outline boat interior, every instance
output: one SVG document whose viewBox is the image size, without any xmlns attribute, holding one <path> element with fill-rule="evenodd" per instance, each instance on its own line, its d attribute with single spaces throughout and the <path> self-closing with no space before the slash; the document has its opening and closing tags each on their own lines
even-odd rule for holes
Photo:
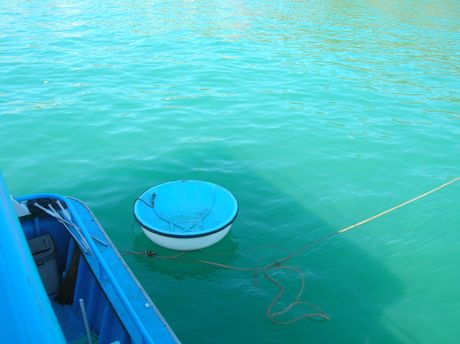
<svg viewBox="0 0 460 344">
<path fill-rule="evenodd" d="M 71 234 L 65 223 L 44 212 L 29 206 L 33 213 L 20 218 L 20 223 L 24 232 L 41 278 L 57 318 L 67 342 L 76 343 L 96 342 L 103 343 L 125 343 L 130 342 L 128 334 L 122 323 L 117 316 L 110 302 L 106 296 L 79 245 Z"/>
</svg>

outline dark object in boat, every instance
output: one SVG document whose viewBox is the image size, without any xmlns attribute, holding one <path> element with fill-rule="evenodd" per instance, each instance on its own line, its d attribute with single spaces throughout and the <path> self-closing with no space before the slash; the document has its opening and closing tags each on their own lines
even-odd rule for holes
<svg viewBox="0 0 460 344">
<path fill-rule="evenodd" d="M 81 254 L 79 249 L 75 243 L 74 250 L 69 268 L 63 279 L 58 293 L 55 300 L 61 305 L 68 304 L 73 304 L 74 293 L 77 276 L 80 257 Z"/>
</svg>

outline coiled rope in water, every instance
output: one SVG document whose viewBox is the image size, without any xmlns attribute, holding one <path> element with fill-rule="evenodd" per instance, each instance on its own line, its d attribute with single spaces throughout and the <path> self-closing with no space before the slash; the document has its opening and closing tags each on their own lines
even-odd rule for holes
<svg viewBox="0 0 460 344">
<path fill-rule="evenodd" d="M 293 323 L 305 318 L 310 320 L 323 321 L 329 320 L 329 315 L 310 302 L 300 300 L 305 290 L 305 279 L 304 274 L 300 269 L 290 266 L 282 265 L 294 257 L 299 255 L 316 245 L 324 241 L 352 230 L 390 213 L 396 210 L 430 195 L 460 180 L 459 176 L 431 190 L 417 196 L 368 218 L 307 243 L 298 249 L 285 256 L 280 258 L 265 266 L 249 267 L 241 267 L 228 265 L 207 260 L 182 258 L 187 252 L 181 252 L 175 255 L 169 256 L 160 256 L 150 250 L 140 251 L 126 251 L 122 254 L 129 255 L 142 255 L 158 259 L 171 260 L 177 260 L 197 263 L 214 266 L 225 269 L 241 271 L 252 271 L 255 278 L 261 273 L 265 279 L 278 288 L 279 292 L 268 306 L 266 310 L 266 315 L 269 320 L 276 324 L 285 325 Z M 282 309 L 278 311 L 272 310 L 280 301 L 285 292 L 285 288 L 281 282 L 274 278 L 273 271 L 287 271 L 294 272 L 298 277 L 300 281 L 300 286 L 295 299 Z M 294 307 L 300 305 L 304 305 L 314 312 L 304 313 L 294 318 L 287 320 L 280 320 L 279 318 L 288 313 Z"/>
</svg>

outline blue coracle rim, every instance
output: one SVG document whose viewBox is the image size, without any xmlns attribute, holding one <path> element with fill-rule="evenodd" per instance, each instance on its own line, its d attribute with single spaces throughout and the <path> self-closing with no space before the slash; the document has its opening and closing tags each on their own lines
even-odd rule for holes
<svg viewBox="0 0 460 344">
<path fill-rule="evenodd" d="M 146 190 L 135 200 L 133 208 L 133 212 L 135 220 L 144 228 L 149 231 L 156 234 L 167 237 L 180 238 L 192 238 L 203 237 L 211 235 L 223 230 L 234 222 L 239 212 L 239 206 L 235 196 L 228 190 L 216 184 L 204 181 L 196 180 L 178 180 L 176 181 L 166 182 L 154 186 Z M 231 197 L 234 203 L 234 213 L 232 217 L 227 221 L 223 224 L 215 228 L 211 228 L 207 230 L 197 233 L 183 234 L 178 233 L 174 233 L 170 231 L 162 230 L 154 228 L 139 217 L 137 208 L 139 203 L 143 201 L 146 201 L 141 198 L 147 194 L 151 195 L 155 189 L 169 184 L 184 183 L 200 183 L 213 186 L 219 189 Z"/>
</svg>

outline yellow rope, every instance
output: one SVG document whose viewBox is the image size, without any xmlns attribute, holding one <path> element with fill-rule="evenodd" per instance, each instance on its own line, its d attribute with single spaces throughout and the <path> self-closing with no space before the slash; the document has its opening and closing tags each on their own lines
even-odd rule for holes
<svg viewBox="0 0 460 344">
<path fill-rule="evenodd" d="M 309 248 L 335 236 L 341 234 L 370 222 L 378 218 L 394 211 L 400 208 L 423 198 L 452 184 L 460 180 L 460 176 L 453 179 L 437 187 L 393 207 L 368 218 L 334 232 L 307 243 L 299 249 L 282 258 L 279 259 L 275 262 L 279 263 L 284 262 L 302 253 Z"/>
<path fill-rule="evenodd" d="M 437 191 L 446 187 L 451 184 L 455 183 L 456 181 L 460 180 L 460 177 L 457 177 L 431 190 L 420 195 L 400 204 L 380 213 L 369 218 L 347 227 L 336 232 L 339 233 L 343 233 L 350 230 L 367 223 L 380 217 L 396 210 L 404 206 L 414 202 L 431 194 Z"/>
</svg>

